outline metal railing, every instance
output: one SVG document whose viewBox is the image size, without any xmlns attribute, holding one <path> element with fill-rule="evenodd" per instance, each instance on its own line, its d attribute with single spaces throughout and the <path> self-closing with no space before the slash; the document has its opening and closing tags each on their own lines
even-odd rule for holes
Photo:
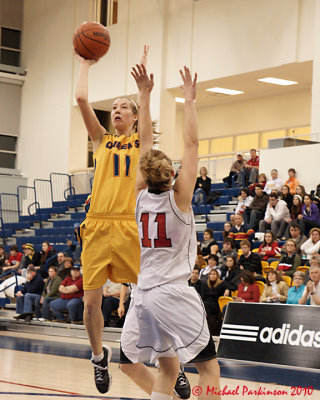
<svg viewBox="0 0 320 400">
<path fill-rule="evenodd" d="M 19 222 L 19 208 L 18 195 L 14 194 L 6 193 L 1 193 L 0 196 L 0 214 L 1 220 L 3 224 Z"/>
<path fill-rule="evenodd" d="M 43 208 L 49 208 L 53 206 L 52 185 L 50 180 L 39 179 L 35 179 L 34 181 L 34 185 L 36 197 L 36 200 L 39 204 L 40 209 Z"/>
<path fill-rule="evenodd" d="M 36 199 L 36 195 L 35 188 L 30 186 L 18 186 L 17 190 L 18 196 L 18 202 L 19 216 L 25 216 L 29 215 L 31 216 L 37 213 L 37 211 L 39 207 L 39 203 L 37 203 Z"/>
<path fill-rule="evenodd" d="M 75 190 L 71 182 L 71 177 L 69 174 L 59 173 L 51 173 L 50 176 L 52 196 L 52 202 L 57 201 L 61 201 L 74 198 L 75 194 Z"/>
</svg>

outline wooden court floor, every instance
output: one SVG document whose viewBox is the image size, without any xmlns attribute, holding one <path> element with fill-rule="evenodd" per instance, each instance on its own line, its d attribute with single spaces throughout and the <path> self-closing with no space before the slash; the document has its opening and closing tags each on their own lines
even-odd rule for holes
<svg viewBox="0 0 320 400">
<path fill-rule="evenodd" d="M 142 391 L 120 371 L 117 362 L 111 362 L 112 385 L 111 389 L 107 395 L 100 395 L 95 389 L 93 379 L 93 370 L 87 356 L 90 354 L 87 340 L 2 331 L 0 335 L 0 400 L 65 399 L 146 399 L 150 397 Z M 260 400 L 280 399 L 315 400 L 320 400 L 320 390 L 313 390 L 313 394 L 297 394 L 301 389 L 291 388 L 292 382 L 288 385 L 282 385 L 271 382 L 273 378 L 267 375 L 267 370 L 259 370 L 260 366 L 243 363 L 226 363 L 221 364 L 221 389 L 225 388 L 225 394 L 221 398 L 227 400 L 253 399 Z M 313 386 L 318 377 L 307 373 L 303 381 L 304 387 Z M 193 392 L 197 390 L 198 375 L 194 373 L 187 373 Z M 116 342 L 110 343 L 116 355 L 119 346 Z M 243 378 L 247 376 L 248 371 L 258 378 L 247 380 Z M 280 368 L 277 373 L 284 374 L 288 373 L 287 369 Z M 196 399 L 196 395 L 192 395 L 190 399 Z M 156 369 L 152 368 L 153 373 L 157 373 Z M 266 394 L 267 390 L 273 394 Z M 310 375 L 310 384 L 307 382 Z M 298 375 L 302 371 L 296 371 Z"/>
</svg>

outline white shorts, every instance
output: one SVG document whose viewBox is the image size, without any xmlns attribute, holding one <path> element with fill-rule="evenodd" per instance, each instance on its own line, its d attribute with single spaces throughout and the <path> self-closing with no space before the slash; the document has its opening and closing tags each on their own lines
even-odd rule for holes
<svg viewBox="0 0 320 400">
<path fill-rule="evenodd" d="M 160 357 L 173 357 L 178 356 L 180 363 L 184 364 L 195 358 L 208 344 L 210 335 L 206 319 L 206 314 L 201 299 L 194 288 L 181 283 L 163 285 L 147 290 L 136 289 L 134 297 L 131 302 L 122 332 L 121 339 L 121 347 L 125 355 L 132 363 L 143 362 L 149 362 L 154 363 Z"/>
</svg>

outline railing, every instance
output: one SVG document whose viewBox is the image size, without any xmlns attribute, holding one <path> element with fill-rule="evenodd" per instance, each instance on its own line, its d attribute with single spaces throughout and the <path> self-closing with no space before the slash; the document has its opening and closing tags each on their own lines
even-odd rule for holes
<svg viewBox="0 0 320 400">
<path fill-rule="evenodd" d="M 19 222 L 19 208 L 18 195 L 14 194 L 5 193 L 1 193 L 0 196 L 0 214 L 1 220 L 3 224 Z"/>
<path fill-rule="evenodd" d="M 86 171 L 80 172 L 82 171 L 76 171 L 71 177 L 72 186 L 74 187 L 77 194 L 87 194 L 91 192 L 92 190 L 92 184 L 94 173 L 93 171 Z"/>
<path fill-rule="evenodd" d="M 18 186 L 17 190 L 18 194 L 18 198 L 19 216 L 23 216 L 32 215 L 36 214 L 39 205 L 37 205 L 35 188 L 30 186 Z"/>
<path fill-rule="evenodd" d="M 50 176 L 52 196 L 52 201 L 61 201 L 73 198 L 75 194 L 75 190 L 71 183 L 71 177 L 69 174 L 57 173 L 51 173 Z"/>
<path fill-rule="evenodd" d="M 39 208 L 50 208 L 53 206 L 52 185 L 50 180 L 39 179 L 35 179 L 34 181 L 34 185 L 36 196 L 36 200 L 39 204 Z"/>
</svg>

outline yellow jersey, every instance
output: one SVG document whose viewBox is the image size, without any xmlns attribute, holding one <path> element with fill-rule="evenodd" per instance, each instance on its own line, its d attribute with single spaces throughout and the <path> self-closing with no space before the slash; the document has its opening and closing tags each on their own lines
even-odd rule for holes
<svg viewBox="0 0 320 400">
<path fill-rule="evenodd" d="M 106 133 L 98 149 L 94 154 L 94 160 L 95 172 L 89 214 L 134 215 L 136 202 L 135 197 L 135 186 L 136 174 L 139 162 L 140 142 L 137 132 L 129 137 L 124 135 L 116 136 L 114 134 Z"/>
</svg>

